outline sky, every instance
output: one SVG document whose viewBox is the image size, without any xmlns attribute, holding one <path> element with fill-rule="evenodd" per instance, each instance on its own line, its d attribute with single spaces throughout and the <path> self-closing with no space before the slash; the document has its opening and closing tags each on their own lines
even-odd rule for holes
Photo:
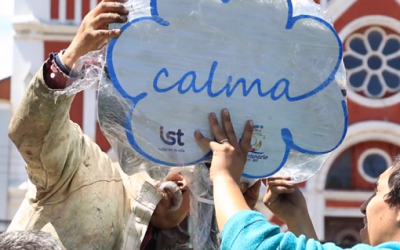
<svg viewBox="0 0 400 250">
<path fill-rule="evenodd" d="M 13 32 L 12 21 L 14 10 L 14 0 L 8 0 L 3 2 L 0 11 L 0 79 L 7 78 L 5 77 L 11 76 L 12 72 L 12 66 L 13 44 Z"/>
</svg>

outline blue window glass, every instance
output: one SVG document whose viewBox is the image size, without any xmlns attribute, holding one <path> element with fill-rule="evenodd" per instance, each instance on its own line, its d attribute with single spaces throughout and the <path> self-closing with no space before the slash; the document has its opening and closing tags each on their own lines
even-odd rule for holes
<svg viewBox="0 0 400 250">
<path fill-rule="evenodd" d="M 372 96 L 379 96 L 383 90 L 381 82 L 380 82 L 378 77 L 376 75 L 372 75 L 368 83 L 367 88 L 368 93 Z"/>
<path fill-rule="evenodd" d="M 362 55 L 366 55 L 367 54 L 367 50 L 363 40 L 360 38 L 354 38 L 350 41 L 349 45 L 350 49 Z"/>
<path fill-rule="evenodd" d="M 376 70 L 380 68 L 381 68 L 382 64 L 382 59 L 378 56 L 371 56 L 369 57 L 367 62 L 370 69 Z"/>
<path fill-rule="evenodd" d="M 365 174 L 371 178 L 377 179 L 388 167 L 387 163 L 384 157 L 378 154 L 369 154 L 364 160 L 362 164 L 362 167 Z"/>
<path fill-rule="evenodd" d="M 382 75 L 383 75 L 385 82 L 388 87 L 393 89 L 397 89 L 400 85 L 400 80 L 399 76 L 396 75 L 387 71 L 383 71 Z"/>
<path fill-rule="evenodd" d="M 345 65 L 346 69 L 353 69 L 358 67 L 362 65 L 362 60 L 359 59 L 351 55 L 346 55 L 343 60 Z"/>
<path fill-rule="evenodd" d="M 358 88 L 362 86 L 363 85 L 366 78 L 367 74 L 366 70 L 362 70 L 362 71 L 355 73 L 354 73 L 350 75 L 349 80 L 350 85 L 354 87 L 354 88 Z"/>
<path fill-rule="evenodd" d="M 388 39 L 382 51 L 382 52 L 384 55 L 388 55 L 392 54 L 396 52 L 400 49 L 400 43 L 397 39 L 391 38 L 389 39 Z"/>
<path fill-rule="evenodd" d="M 361 34 L 354 36 L 349 40 L 347 50 L 344 55 L 343 60 L 345 67 L 348 71 L 349 86 L 356 91 L 363 91 L 365 95 L 371 98 L 385 98 L 387 91 L 393 93 L 400 90 L 400 57 L 395 54 L 400 52 L 400 36 L 396 36 L 392 35 L 388 36 L 380 29 L 374 29 L 366 32 L 362 38 Z M 386 56 L 391 55 L 392 57 L 390 61 Z M 398 57 L 394 58 L 393 55 Z"/>
<path fill-rule="evenodd" d="M 394 69 L 400 70 L 400 57 L 398 57 L 387 61 L 388 66 L 389 66 Z"/>
<path fill-rule="evenodd" d="M 383 39 L 382 34 L 380 32 L 376 31 L 373 31 L 368 34 L 368 41 L 372 50 L 377 51 Z"/>
</svg>

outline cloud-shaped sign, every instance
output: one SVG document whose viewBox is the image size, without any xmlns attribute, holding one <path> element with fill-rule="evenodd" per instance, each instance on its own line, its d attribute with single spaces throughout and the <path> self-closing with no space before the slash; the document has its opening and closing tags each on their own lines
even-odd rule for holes
<svg viewBox="0 0 400 250">
<path fill-rule="evenodd" d="M 336 32 L 328 22 L 316 15 L 315 4 L 305 0 L 245 0 L 195 0 L 191 1 L 175 0 L 151 1 L 149 6 L 139 1 L 130 1 L 137 4 L 131 7 L 135 10 L 132 20 L 122 26 L 122 35 L 109 43 L 107 61 L 110 77 L 116 90 L 132 104 L 125 117 L 126 139 L 134 150 L 146 158 L 157 163 L 170 166 L 194 164 L 208 159 L 211 154 L 198 146 L 193 135 L 198 128 L 205 136 L 211 137 L 207 116 L 209 112 L 218 112 L 223 108 L 229 108 L 236 132 L 241 132 L 247 119 L 253 119 L 255 123 L 253 139 L 244 174 L 248 177 L 264 177 L 274 174 L 290 160 L 291 152 L 315 156 L 329 153 L 341 143 L 347 131 L 347 107 L 339 85 L 333 80 L 342 62 L 342 44 Z M 300 14 L 303 9 L 306 14 Z"/>
</svg>

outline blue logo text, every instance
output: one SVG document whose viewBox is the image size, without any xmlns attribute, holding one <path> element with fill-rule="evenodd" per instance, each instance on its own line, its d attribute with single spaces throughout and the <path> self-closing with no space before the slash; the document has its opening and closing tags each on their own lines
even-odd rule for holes
<svg viewBox="0 0 400 250">
<path fill-rule="evenodd" d="M 176 143 L 180 146 L 184 146 L 184 143 L 182 142 L 182 138 L 184 135 L 184 133 L 180 130 L 182 129 L 178 129 L 177 132 L 171 131 L 166 132 L 165 137 L 164 134 L 164 129 L 161 125 L 160 130 L 160 138 L 163 142 L 165 144 L 171 146 L 175 145 Z"/>
</svg>

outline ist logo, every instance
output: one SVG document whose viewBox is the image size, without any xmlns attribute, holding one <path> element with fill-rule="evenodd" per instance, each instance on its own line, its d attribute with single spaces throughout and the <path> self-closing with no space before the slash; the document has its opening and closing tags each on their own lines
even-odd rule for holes
<svg viewBox="0 0 400 250">
<path fill-rule="evenodd" d="M 182 138 L 184 135 L 184 133 L 180 130 L 182 129 L 178 129 L 177 132 L 173 131 L 167 131 L 164 137 L 164 130 L 163 126 L 160 126 L 160 138 L 163 142 L 165 144 L 171 146 L 175 145 L 176 143 L 180 146 L 184 146 L 184 143 L 182 142 Z"/>
</svg>

